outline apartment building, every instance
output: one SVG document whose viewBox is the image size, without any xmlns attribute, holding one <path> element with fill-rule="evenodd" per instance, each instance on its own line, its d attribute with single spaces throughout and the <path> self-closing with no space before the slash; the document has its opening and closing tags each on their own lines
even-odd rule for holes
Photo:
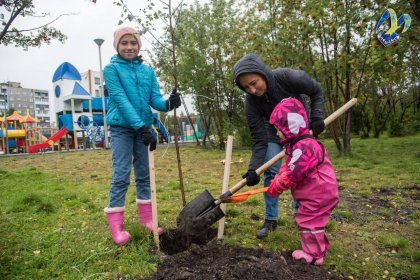
<svg viewBox="0 0 420 280">
<path fill-rule="evenodd" d="M 81 85 L 90 93 L 92 97 L 101 97 L 101 89 L 100 76 L 100 72 L 98 71 L 91 70 L 89 69 L 88 71 L 81 73 Z"/>
<path fill-rule="evenodd" d="M 38 127 L 50 127 L 49 102 L 49 95 L 48 90 L 34 89 L 27 88 L 23 88 L 19 82 L 6 82 L 4 83 L 0 83 L 0 108 L 1 112 L 6 113 L 11 109 L 13 109 L 21 115 L 26 115 L 28 109 L 31 116 L 38 118 Z"/>
</svg>

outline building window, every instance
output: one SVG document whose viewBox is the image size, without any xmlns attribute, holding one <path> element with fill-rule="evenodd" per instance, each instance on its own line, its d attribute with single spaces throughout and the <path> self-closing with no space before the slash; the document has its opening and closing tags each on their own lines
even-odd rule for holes
<svg viewBox="0 0 420 280">
<path fill-rule="evenodd" d="M 95 83 L 96 85 L 100 85 L 100 78 L 96 77 L 95 78 Z"/>
</svg>

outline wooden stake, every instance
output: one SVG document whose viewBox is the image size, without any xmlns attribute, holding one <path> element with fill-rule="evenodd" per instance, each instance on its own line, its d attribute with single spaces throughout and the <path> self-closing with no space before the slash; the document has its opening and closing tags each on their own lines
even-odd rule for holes
<svg viewBox="0 0 420 280">
<path fill-rule="evenodd" d="M 226 156 L 225 161 L 224 176 L 223 181 L 222 194 L 226 192 L 228 188 L 230 173 L 231 160 L 232 152 L 233 136 L 229 135 L 228 138 L 226 145 Z M 218 240 L 223 239 L 224 231 L 225 216 L 223 218 L 219 220 L 218 233 L 217 238 Z M 223 203 L 220 206 L 221 210 L 226 214 L 226 205 L 227 204 Z"/>
<path fill-rule="evenodd" d="M 159 235 L 158 230 L 158 221 L 157 204 L 156 191 L 155 176 L 154 159 L 154 155 L 152 150 L 151 152 L 149 148 L 148 147 L 149 167 L 150 184 L 151 190 L 151 197 L 152 213 L 153 229 L 153 233 L 154 241 L 156 245 L 158 253 L 159 251 L 160 253 Z"/>
</svg>

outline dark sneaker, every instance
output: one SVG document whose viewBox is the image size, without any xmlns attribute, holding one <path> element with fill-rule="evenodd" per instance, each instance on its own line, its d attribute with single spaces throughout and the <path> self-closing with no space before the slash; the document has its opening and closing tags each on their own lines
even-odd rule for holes
<svg viewBox="0 0 420 280">
<path fill-rule="evenodd" d="M 265 220 L 264 224 L 260 230 L 257 230 L 257 234 L 256 235 L 258 239 L 263 239 L 268 236 L 269 232 L 270 232 L 275 230 L 277 226 L 277 221 L 273 220 Z"/>
</svg>

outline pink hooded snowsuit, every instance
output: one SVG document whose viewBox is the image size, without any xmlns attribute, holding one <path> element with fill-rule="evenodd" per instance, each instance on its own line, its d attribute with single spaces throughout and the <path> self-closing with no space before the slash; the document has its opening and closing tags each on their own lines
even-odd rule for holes
<svg viewBox="0 0 420 280">
<path fill-rule="evenodd" d="M 325 227 L 333 210 L 339 202 L 338 187 L 335 174 L 329 158 L 327 152 L 319 142 L 311 136 L 307 137 L 303 136 L 309 134 L 308 118 L 304 107 L 301 102 L 293 98 L 288 98 L 283 100 L 276 106 L 271 115 L 270 119 L 270 123 L 283 133 L 286 139 L 280 141 L 284 146 L 286 155 L 284 164 L 280 167 L 280 173 L 275 176 L 270 186 L 269 194 L 279 194 L 283 191 L 290 189 L 293 197 L 300 205 L 294 219 L 299 227 L 302 250 L 311 256 L 315 259 L 323 258 L 329 249 L 329 243 L 325 233 Z"/>
</svg>

